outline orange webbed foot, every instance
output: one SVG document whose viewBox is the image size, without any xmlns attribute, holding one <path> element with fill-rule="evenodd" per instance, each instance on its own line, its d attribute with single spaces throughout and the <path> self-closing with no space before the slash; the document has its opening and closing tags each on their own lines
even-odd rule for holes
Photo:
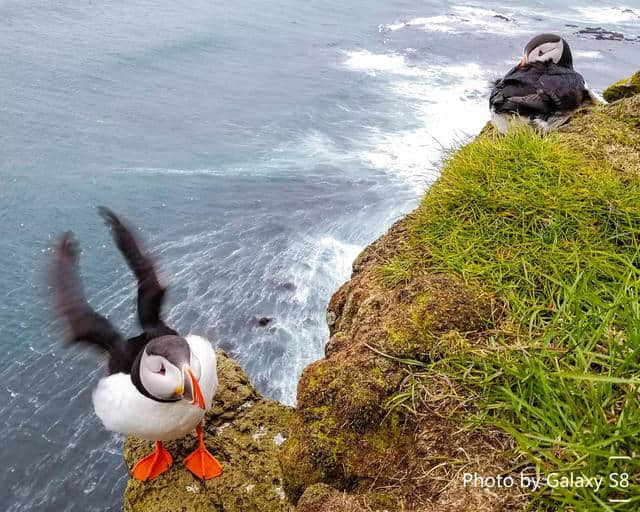
<svg viewBox="0 0 640 512">
<path fill-rule="evenodd" d="M 156 441 L 154 452 L 138 461 L 135 466 L 132 473 L 133 478 L 138 480 L 145 481 L 155 478 L 169 469 L 173 463 L 173 460 L 170 454 L 163 446 L 162 441 Z"/>
<path fill-rule="evenodd" d="M 193 452 L 184 459 L 184 463 L 188 470 L 196 476 L 205 480 L 220 476 L 222 473 L 222 468 L 220 464 L 212 454 L 205 448 L 203 437 L 203 430 L 201 426 L 198 426 L 196 430 L 198 435 L 198 446 L 194 452 Z"/>
</svg>

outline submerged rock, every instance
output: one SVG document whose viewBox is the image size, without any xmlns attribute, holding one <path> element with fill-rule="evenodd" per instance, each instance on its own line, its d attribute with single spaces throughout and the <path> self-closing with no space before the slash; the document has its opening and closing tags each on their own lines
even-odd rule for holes
<svg viewBox="0 0 640 512">
<path fill-rule="evenodd" d="M 597 40 L 619 41 L 628 40 L 623 33 L 615 32 L 607 30 L 601 27 L 587 27 L 577 31 L 576 35 L 593 38 Z"/>
<path fill-rule="evenodd" d="M 223 476 L 203 483 L 184 468 L 182 461 L 196 446 L 196 436 L 191 436 L 165 444 L 174 459 L 174 465 L 168 472 L 149 482 L 129 481 L 125 492 L 124 507 L 127 512 L 177 512 L 244 511 L 285 512 L 293 509 L 284 494 L 278 456 L 279 447 L 287 436 L 293 409 L 259 395 L 251 385 L 244 371 L 222 351 L 217 351 L 220 386 L 211 411 L 206 417 L 205 434 L 206 445 L 223 466 Z M 152 443 L 129 438 L 125 442 L 125 461 L 130 471 L 137 460 L 152 451 Z"/>
<path fill-rule="evenodd" d="M 268 325 L 268 324 L 272 322 L 273 318 L 271 317 L 262 317 L 258 319 L 258 324 L 263 327 Z"/>
</svg>

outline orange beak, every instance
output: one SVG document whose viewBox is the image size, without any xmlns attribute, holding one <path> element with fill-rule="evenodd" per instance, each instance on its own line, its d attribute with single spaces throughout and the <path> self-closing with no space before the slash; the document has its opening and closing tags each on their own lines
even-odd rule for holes
<svg viewBox="0 0 640 512">
<path fill-rule="evenodd" d="M 202 409 L 206 408 L 205 400 L 198 382 L 191 368 L 186 364 L 183 368 L 183 374 L 184 388 L 183 393 L 187 399 L 191 397 L 190 404 L 198 407 Z"/>
<path fill-rule="evenodd" d="M 526 65 L 526 58 L 524 55 L 520 60 L 516 66 L 518 68 L 520 68 Z"/>
</svg>

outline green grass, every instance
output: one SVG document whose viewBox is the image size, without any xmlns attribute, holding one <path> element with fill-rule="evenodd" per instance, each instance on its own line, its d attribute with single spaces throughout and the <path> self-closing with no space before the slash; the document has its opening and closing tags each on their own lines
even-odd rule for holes
<svg viewBox="0 0 640 512">
<path fill-rule="evenodd" d="M 628 489 L 615 489 L 608 485 L 597 493 L 589 489 L 547 489 L 532 495 L 532 510 L 640 510 L 640 410 L 637 398 L 640 382 L 640 180 L 619 175 L 603 160 L 592 160 L 573 146 L 569 134 L 540 135 L 524 129 L 504 137 L 482 136 L 451 155 L 438 182 L 430 189 L 411 221 L 410 249 L 395 257 L 378 271 L 382 281 L 390 286 L 402 285 L 418 270 L 456 275 L 469 285 L 499 296 L 506 303 L 508 314 L 475 350 L 447 354 L 438 360 L 405 361 L 410 374 L 404 389 L 389 401 L 389 407 L 402 407 L 416 414 L 420 409 L 420 393 L 434 374 L 445 374 L 479 405 L 471 422 L 495 425 L 515 438 L 517 450 L 511 471 L 534 465 L 541 474 L 573 471 L 596 477 L 623 470 L 632 475 Z M 611 455 L 632 455 L 632 461 L 609 461 Z M 608 502 L 613 498 L 632 499 L 632 503 L 616 504 Z"/>
</svg>

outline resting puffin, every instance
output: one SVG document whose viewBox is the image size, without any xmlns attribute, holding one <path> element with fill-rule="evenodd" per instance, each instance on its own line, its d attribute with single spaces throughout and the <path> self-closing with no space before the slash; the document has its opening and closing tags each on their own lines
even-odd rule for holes
<svg viewBox="0 0 640 512">
<path fill-rule="evenodd" d="M 540 34 L 529 41 L 524 50 L 524 54 L 520 62 L 501 79 L 495 82 L 489 100 L 492 117 L 492 123 L 496 129 L 505 134 L 512 122 L 523 123 L 546 132 L 563 124 L 575 110 L 585 102 L 600 103 L 601 99 L 587 89 L 583 77 L 573 69 L 572 55 L 568 44 L 562 37 L 552 34 Z"/>
<path fill-rule="evenodd" d="M 181 438 L 192 429 L 197 429 L 198 448 L 184 460 L 185 466 L 196 476 L 207 479 L 219 476 L 222 471 L 220 464 L 205 448 L 202 423 L 206 411 L 210 407 L 218 386 L 215 351 L 205 338 L 193 335 L 182 337 L 161 319 L 161 309 L 166 289 L 159 282 L 149 255 L 143 252 L 128 227 L 109 209 L 101 207 L 100 212 L 110 229 L 116 244 L 136 277 L 138 285 L 137 303 L 138 317 L 143 333 L 126 341 L 106 318 L 94 311 L 85 299 L 78 271 L 78 248 L 71 232 L 67 232 L 60 237 L 55 247 L 51 271 L 51 282 L 55 307 L 59 315 L 65 319 L 69 329 L 69 340 L 95 346 L 109 355 L 109 375 L 100 380 L 92 395 L 95 412 L 107 429 L 155 442 L 155 451 L 137 462 L 132 475 L 135 479 L 146 480 L 154 478 L 168 470 L 174 461 L 161 442 Z"/>
</svg>

